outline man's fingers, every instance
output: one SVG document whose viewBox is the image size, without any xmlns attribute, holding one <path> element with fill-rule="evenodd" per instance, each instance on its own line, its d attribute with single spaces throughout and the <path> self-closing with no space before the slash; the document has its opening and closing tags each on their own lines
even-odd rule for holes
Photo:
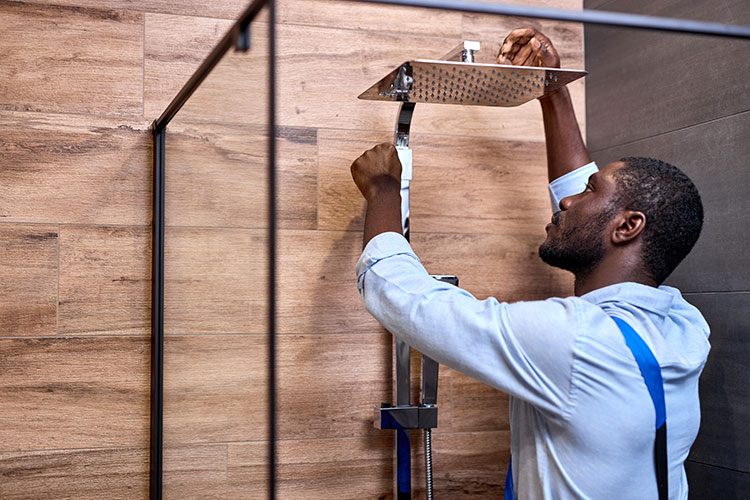
<svg viewBox="0 0 750 500">
<path fill-rule="evenodd" d="M 536 36 L 531 39 L 527 45 L 530 49 L 525 59 L 519 61 L 518 64 L 524 66 L 542 66 L 543 56 L 542 58 L 543 47 L 539 40 L 538 40 Z"/>
<path fill-rule="evenodd" d="M 527 44 L 523 44 L 519 42 L 515 42 L 511 44 L 502 48 L 498 57 L 498 61 L 502 60 L 502 63 L 512 64 L 511 60 L 515 60 L 519 51 L 523 50 Z"/>
<path fill-rule="evenodd" d="M 536 52 L 532 50 L 529 54 L 526 59 L 519 63 L 520 66 L 537 66 L 536 61 L 537 63 L 538 59 Z"/>
<path fill-rule="evenodd" d="M 517 53 L 513 57 L 511 62 L 515 65 L 524 65 L 525 61 L 532 55 L 532 45 L 529 43 L 527 43 L 521 47 Z"/>
<path fill-rule="evenodd" d="M 534 36 L 535 32 L 534 28 L 520 28 L 512 31 L 510 33 L 505 39 L 502 44 L 498 55 L 498 62 L 502 64 L 508 62 L 512 59 L 515 54 Z"/>
<path fill-rule="evenodd" d="M 540 32 L 536 32 L 533 38 L 539 42 L 541 46 L 552 46 L 552 42 L 551 41 L 547 36 Z"/>
<path fill-rule="evenodd" d="M 536 31 L 534 28 L 526 27 L 522 28 L 518 28 L 511 31 L 505 40 L 513 42 L 518 41 L 522 43 L 526 43 L 529 39 L 535 35 Z"/>
<path fill-rule="evenodd" d="M 512 42 L 506 40 L 501 47 L 498 56 L 498 62 L 502 64 L 509 60 L 512 56 L 519 48 Z"/>
</svg>

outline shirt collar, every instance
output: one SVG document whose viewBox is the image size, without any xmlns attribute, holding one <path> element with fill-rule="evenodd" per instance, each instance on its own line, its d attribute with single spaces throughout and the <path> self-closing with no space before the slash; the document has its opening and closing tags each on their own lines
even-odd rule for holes
<svg viewBox="0 0 750 500">
<path fill-rule="evenodd" d="M 597 289 L 583 295 L 581 298 L 597 305 L 601 305 L 610 302 L 623 302 L 628 303 L 656 314 L 662 317 L 667 316 L 672 306 L 674 298 L 674 294 L 669 291 L 668 287 L 661 287 L 657 288 L 633 282 L 623 282 Z"/>
</svg>

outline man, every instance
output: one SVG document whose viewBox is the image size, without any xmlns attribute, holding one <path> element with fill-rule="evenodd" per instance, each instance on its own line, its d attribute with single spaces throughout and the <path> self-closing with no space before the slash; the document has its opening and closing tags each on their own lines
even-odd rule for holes
<svg viewBox="0 0 750 500">
<path fill-rule="evenodd" d="M 466 291 L 431 279 L 401 233 L 399 188 L 401 168 L 393 145 L 381 144 L 363 154 L 352 165 L 353 178 L 367 201 L 363 253 L 357 265 L 358 285 L 367 309 L 392 333 L 436 360 L 510 394 L 512 476 L 516 499 L 658 499 L 654 454 L 655 409 L 638 365 L 613 317 L 626 321 L 646 343 L 660 365 L 666 401 L 669 499 L 687 499 L 688 487 L 683 465 L 699 428 L 698 379 L 709 351 L 708 326 L 699 311 L 685 301 L 677 289 L 660 285 L 696 243 L 702 225 L 703 211 L 698 191 L 684 174 L 669 164 L 646 158 L 627 158 L 597 170 L 583 144 L 567 89 L 540 98 L 544 121 L 551 195 L 557 208 L 538 253 L 546 263 L 571 271 L 575 276 L 575 296 L 531 302 L 502 303 L 492 298 L 479 301 Z M 548 38 L 531 28 L 515 30 L 503 41 L 498 63 L 559 67 L 559 58 Z"/>
</svg>

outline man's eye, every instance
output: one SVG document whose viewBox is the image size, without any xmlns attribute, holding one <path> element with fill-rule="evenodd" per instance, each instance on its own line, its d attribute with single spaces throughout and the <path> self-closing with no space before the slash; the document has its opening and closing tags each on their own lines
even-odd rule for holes
<svg viewBox="0 0 750 500">
<path fill-rule="evenodd" d="M 593 188 L 590 183 L 587 183 L 585 187 L 585 190 L 593 191 Z"/>
</svg>

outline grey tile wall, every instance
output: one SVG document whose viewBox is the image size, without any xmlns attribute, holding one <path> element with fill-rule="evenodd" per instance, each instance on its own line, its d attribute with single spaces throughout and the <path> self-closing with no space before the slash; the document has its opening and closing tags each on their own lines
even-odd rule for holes
<svg viewBox="0 0 750 500">
<path fill-rule="evenodd" d="M 708 294 L 686 294 L 686 299 L 701 310 L 710 326 L 712 349 L 700 381 L 702 423 L 698 437 L 691 451 L 690 458 L 696 461 L 739 471 L 750 473 L 750 434 L 748 430 L 750 419 L 750 365 L 747 358 L 750 351 L 750 293 L 712 293 Z"/>
<path fill-rule="evenodd" d="M 705 214 L 703 231 L 694 249 L 668 280 L 667 284 L 678 287 L 684 292 L 729 291 L 750 291 L 750 258 L 747 253 L 747 218 L 750 213 L 750 164 L 750 111 L 684 128 L 669 131 L 653 137 L 594 151 L 591 155 L 601 166 L 627 156 L 648 156 L 661 159 L 679 167 L 689 175 L 701 193 Z M 594 129 L 597 122 L 589 122 L 589 130 Z"/>
<path fill-rule="evenodd" d="M 588 26 L 585 30 L 587 141 L 592 156 L 601 165 L 630 155 L 657 157 L 681 167 L 693 180 L 701 192 L 706 214 L 703 232 L 693 251 L 666 282 L 679 288 L 704 314 L 711 328 L 712 350 L 700 382 L 702 428 L 686 464 L 691 499 L 750 499 L 750 346 L 750 258 L 747 251 L 746 221 L 750 208 L 750 164 L 750 61 L 747 57 L 750 41 Z M 705 1 L 701 0 L 585 0 L 584 8 L 750 25 L 750 3 L 746 0 Z"/>
</svg>

